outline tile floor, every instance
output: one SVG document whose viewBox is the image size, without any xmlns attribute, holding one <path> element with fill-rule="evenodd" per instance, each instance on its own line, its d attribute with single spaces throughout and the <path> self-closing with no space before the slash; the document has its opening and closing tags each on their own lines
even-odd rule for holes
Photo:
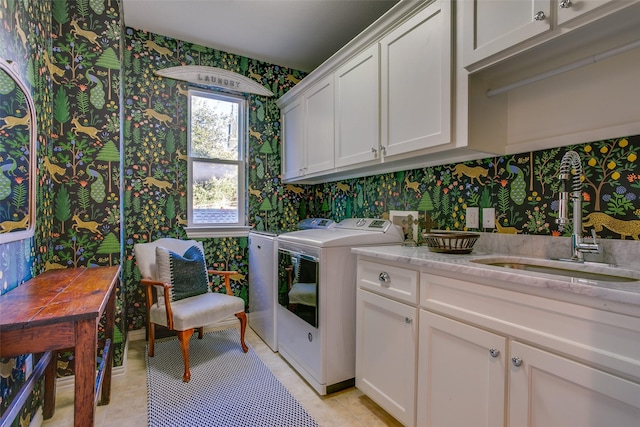
<svg viewBox="0 0 640 427">
<path fill-rule="evenodd" d="M 351 388 L 325 396 L 319 396 L 278 354 L 273 352 L 249 327 L 246 336 L 247 342 L 281 382 L 314 418 L 323 427 L 353 427 L 402 426 L 397 421 L 356 388 Z M 145 356 L 146 342 L 141 340 L 129 341 L 126 374 L 113 377 L 111 400 L 109 405 L 97 407 L 95 426 L 139 427 L 147 424 L 147 402 Z M 42 423 L 44 427 L 64 427 L 73 425 L 73 387 L 59 387 L 57 392 L 55 417 Z"/>
</svg>

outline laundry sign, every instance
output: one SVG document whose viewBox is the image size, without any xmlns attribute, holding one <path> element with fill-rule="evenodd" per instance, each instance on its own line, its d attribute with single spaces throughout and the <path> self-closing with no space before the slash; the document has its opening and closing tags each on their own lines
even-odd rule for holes
<svg viewBox="0 0 640 427">
<path fill-rule="evenodd" d="M 269 97 L 273 97 L 273 93 L 257 82 L 249 78 L 237 73 L 219 68 L 213 67 L 188 65 L 186 66 L 178 66 L 157 70 L 153 73 L 159 76 L 187 82 L 231 90 L 238 92 L 255 94 Z"/>
</svg>

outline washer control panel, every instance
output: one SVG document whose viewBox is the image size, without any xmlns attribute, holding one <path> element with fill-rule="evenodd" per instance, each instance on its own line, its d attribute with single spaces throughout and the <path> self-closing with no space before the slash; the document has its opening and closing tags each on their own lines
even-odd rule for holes
<svg viewBox="0 0 640 427">
<path fill-rule="evenodd" d="M 370 218 L 349 218 L 341 221 L 335 225 L 336 228 L 343 229 L 359 229 L 363 230 L 372 231 L 386 232 L 392 224 L 389 220 Z"/>
</svg>

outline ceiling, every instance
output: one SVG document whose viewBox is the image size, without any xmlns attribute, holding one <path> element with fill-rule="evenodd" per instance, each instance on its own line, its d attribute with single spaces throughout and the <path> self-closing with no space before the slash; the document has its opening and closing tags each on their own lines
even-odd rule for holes
<svg viewBox="0 0 640 427">
<path fill-rule="evenodd" d="M 398 0 L 122 0 L 125 25 L 134 28 L 278 65 L 308 72 L 313 70 L 398 2 Z"/>
</svg>

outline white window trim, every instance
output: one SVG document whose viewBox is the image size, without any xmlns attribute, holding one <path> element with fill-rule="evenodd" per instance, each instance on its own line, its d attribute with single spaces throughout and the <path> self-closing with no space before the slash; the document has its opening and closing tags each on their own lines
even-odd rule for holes
<svg viewBox="0 0 640 427">
<path fill-rule="evenodd" d="M 247 237 L 252 227 L 250 226 L 208 226 L 204 227 L 196 226 L 184 227 L 188 238 L 209 238 L 232 237 Z"/>
<path fill-rule="evenodd" d="M 247 237 L 251 228 L 248 224 L 246 205 L 248 200 L 246 188 L 247 168 L 246 154 L 248 138 L 248 102 L 245 96 L 211 91 L 205 89 L 189 88 L 188 109 L 188 117 L 187 166 L 188 170 L 187 209 L 188 224 L 184 229 L 188 238 L 229 237 Z M 191 156 L 191 94 L 203 97 L 224 97 L 239 101 L 242 109 L 238 132 L 242 137 L 242 142 L 239 146 L 239 163 L 238 184 L 239 190 L 238 199 L 238 223 L 222 224 L 193 224 L 192 188 L 193 160 Z"/>
</svg>

